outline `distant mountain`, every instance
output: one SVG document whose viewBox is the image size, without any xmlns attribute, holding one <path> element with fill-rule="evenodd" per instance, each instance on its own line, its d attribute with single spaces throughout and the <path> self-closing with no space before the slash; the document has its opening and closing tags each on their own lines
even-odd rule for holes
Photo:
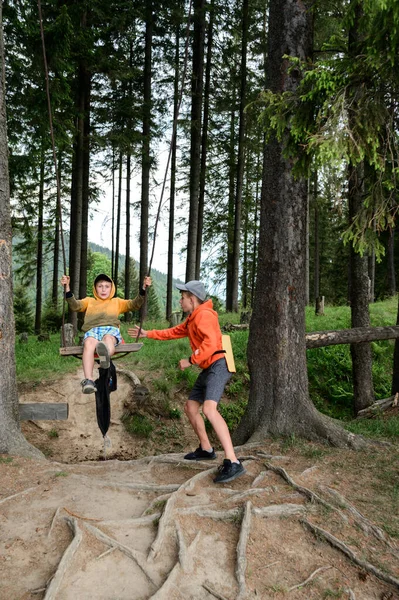
<svg viewBox="0 0 399 600">
<path fill-rule="evenodd" d="M 18 251 L 17 247 L 24 243 L 20 236 L 13 236 L 13 271 L 14 275 L 19 268 L 24 265 L 25 261 L 29 260 L 30 268 L 30 272 L 33 276 L 29 279 L 28 294 L 34 304 L 35 298 L 35 262 L 32 258 L 28 259 L 23 256 L 23 251 Z M 167 279 L 167 275 L 153 268 L 151 269 L 151 275 L 162 313 L 164 314 L 166 309 Z M 53 253 L 51 249 L 44 252 L 43 277 L 43 302 L 51 295 L 53 266 Z M 92 251 L 100 253 L 111 259 L 113 253 L 107 248 L 89 241 L 89 246 Z M 180 292 L 173 286 L 172 297 L 173 310 L 179 310 Z M 64 240 L 67 264 L 69 259 L 69 238 L 68 233 L 64 233 Z M 119 254 L 119 264 L 124 266 L 125 260 L 125 255 Z M 59 270 L 60 278 L 64 267 L 62 259 L 60 257 Z M 173 279 L 173 283 L 185 283 L 178 279 Z M 139 269 L 139 264 L 135 260 L 137 269 Z M 14 277 L 17 283 L 19 277 Z"/>
</svg>

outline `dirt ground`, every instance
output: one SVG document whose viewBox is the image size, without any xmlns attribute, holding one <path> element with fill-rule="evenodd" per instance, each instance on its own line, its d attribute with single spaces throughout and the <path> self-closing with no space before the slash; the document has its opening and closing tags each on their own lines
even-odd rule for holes
<svg viewBox="0 0 399 600">
<path fill-rule="evenodd" d="M 237 449 L 247 474 L 228 484 L 214 485 L 213 476 L 223 457 L 219 450 L 218 460 L 193 464 L 183 460 L 184 453 L 198 445 L 184 416 L 179 422 L 163 419 L 148 440 L 127 434 L 120 420 L 133 393 L 132 381 L 120 374 L 117 391 L 112 394 L 112 418 L 108 434 L 111 445 L 106 448 L 96 422 L 94 397 L 79 393 L 80 370 L 75 375 L 20 393 L 21 402 L 69 402 L 68 421 L 22 423 L 26 438 L 44 452 L 48 459 L 40 461 L 0 455 L 0 600 L 144 600 L 148 599 L 187 600 L 324 599 L 399 600 L 399 449 L 395 446 L 374 446 L 365 452 L 344 451 L 296 440 L 268 440 L 259 445 L 248 445 Z M 173 405 L 182 407 L 183 397 L 175 397 Z"/>
</svg>

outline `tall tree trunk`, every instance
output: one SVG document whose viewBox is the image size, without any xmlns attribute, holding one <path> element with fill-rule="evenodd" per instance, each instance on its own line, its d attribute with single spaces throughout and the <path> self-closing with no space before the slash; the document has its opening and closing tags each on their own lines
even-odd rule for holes
<svg viewBox="0 0 399 600">
<path fill-rule="evenodd" d="M 173 129 L 171 153 L 171 170 L 170 189 L 169 212 L 168 247 L 167 270 L 167 284 L 166 307 L 166 319 L 170 319 L 173 309 L 172 299 L 173 297 L 173 266 L 174 244 L 174 230 L 175 208 L 177 160 L 177 123 L 179 103 L 179 75 L 180 71 L 179 67 L 180 53 L 180 29 L 181 25 L 179 21 L 176 27 L 175 52 L 174 94 L 173 125 Z"/>
<path fill-rule="evenodd" d="M 119 170 L 118 193 L 117 209 L 116 222 L 116 231 L 115 252 L 114 275 L 114 279 L 115 289 L 116 291 L 118 286 L 119 266 L 119 255 L 120 233 L 121 214 L 122 194 L 122 189 L 123 161 L 122 152 L 120 152 L 119 159 Z"/>
<path fill-rule="evenodd" d="M 248 13 L 249 0 L 243 0 L 242 17 L 242 48 L 241 52 L 240 83 L 239 131 L 238 142 L 237 173 L 237 179 L 235 203 L 234 226 L 233 257 L 232 282 L 232 310 L 238 313 L 239 305 L 239 299 L 238 295 L 239 285 L 239 266 L 241 238 L 241 223 L 242 203 L 245 151 L 245 113 L 247 81 L 247 49 L 249 18 Z"/>
<path fill-rule="evenodd" d="M 82 157 L 82 165 L 83 169 L 82 180 L 82 217 L 81 240 L 80 277 L 79 282 L 79 297 L 83 298 L 87 296 L 87 276 L 88 254 L 88 229 L 90 182 L 90 105 L 91 77 L 85 65 L 83 65 L 84 70 L 82 74 L 83 86 L 82 94 L 84 95 L 84 111 Z M 79 313 L 78 317 L 79 327 L 83 324 L 84 313 Z"/>
<path fill-rule="evenodd" d="M 44 158 L 43 141 L 42 146 L 40 170 L 39 195 L 38 210 L 37 241 L 37 245 L 36 286 L 35 317 L 35 323 L 34 330 L 36 334 L 40 334 L 41 328 L 42 300 L 42 295 L 43 291 L 42 287 L 43 273 L 43 249 L 44 227 L 43 223 L 44 201 Z"/>
<path fill-rule="evenodd" d="M 154 23 L 153 22 L 153 4 L 151 0 L 146 5 L 145 55 L 144 60 L 144 86 L 143 109 L 143 122 L 142 169 L 141 217 L 140 232 L 140 256 L 139 285 L 141 285 L 148 270 L 148 248 L 149 226 L 149 191 L 151 162 L 150 151 L 151 125 L 152 89 L 152 43 Z"/>
<path fill-rule="evenodd" d="M 194 0 L 194 25 L 192 59 L 191 117 L 190 166 L 190 172 L 189 193 L 190 201 L 187 246 L 186 281 L 195 279 L 196 273 L 196 264 L 198 231 L 199 199 L 200 149 L 201 151 L 201 124 L 203 92 L 204 41 L 205 35 L 205 8 L 206 4 L 205 0 Z"/>
<path fill-rule="evenodd" d="M 307 190 L 306 181 L 293 177 L 291 161 L 283 157 L 284 145 L 273 136 L 266 146 L 261 201 L 261 213 L 258 272 L 254 307 L 250 327 L 248 350 L 248 359 L 251 378 L 249 399 L 246 411 L 234 437 L 237 443 L 260 440 L 269 435 L 300 435 L 311 439 L 324 438 L 335 444 L 349 444 L 351 436 L 334 424 L 331 420 L 317 412 L 309 397 L 307 374 L 305 335 L 305 289 L 306 201 Z M 296 91 L 300 75 L 299 70 L 288 70 L 289 62 L 283 57 L 287 52 L 304 60 L 309 56 L 312 41 L 309 8 L 306 2 L 294 2 L 290 0 L 271 0 L 269 6 L 268 86 L 273 92 Z"/>
<path fill-rule="evenodd" d="M 369 290 L 368 261 L 367 256 L 362 256 L 350 245 L 350 291 L 351 321 L 352 327 L 366 327 L 370 325 L 369 304 Z M 361 410 L 371 405 L 374 401 L 374 394 L 372 378 L 372 358 L 371 347 L 369 343 L 351 345 L 352 368 L 354 395 L 354 411 L 355 415 Z M 365 166 L 363 162 L 359 164 L 349 164 L 348 173 L 348 184 L 349 218 L 351 224 L 362 207 L 364 194 Z M 355 57 L 359 50 L 359 41 L 360 33 L 358 29 L 358 25 L 362 10 L 361 4 L 356 4 L 354 11 L 354 21 L 349 32 L 349 56 Z M 356 99 L 352 98 L 348 113 L 349 125 L 357 120 L 356 105 Z M 349 95 L 351 91 L 355 97 L 357 90 L 349 90 Z"/>
<path fill-rule="evenodd" d="M 126 233 L 125 256 L 125 269 L 124 296 L 127 300 L 130 296 L 130 228 L 130 190 L 131 168 L 131 156 L 129 151 L 127 156 L 126 175 Z M 130 320 L 131 314 L 127 313 L 125 317 L 126 322 Z"/>
<path fill-rule="evenodd" d="M 58 204 L 57 202 L 55 210 L 54 242 L 53 251 L 53 258 L 52 281 L 52 304 L 55 309 L 59 308 L 58 307 L 59 281 L 59 269 L 60 247 L 60 233 L 61 229 L 60 224 L 60 213 Z M 58 158 L 58 180 L 61 187 L 62 175 L 62 159 L 61 154 Z"/>
<path fill-rule="evenodd" d="M 320 235 L 319 226 L 320 222 L 319 215 L 318 190 L 318 177 L 317 170 L 314 174 L 313 185 L 313 194 L 314 216 L 314 291 L 315 313 L 316 315 L 321 314 L 320 307 Z"/>
<path fill-rule="evenodd" d="M 395 236 L 395 228 L 390 228 L 388 232 L 389 236 L 388 238 L 387 263 L 388 295 L 392 297 L 396 294 L 396 283 L 395 262 L 394 258 Z"/>
<path fill-rule="evenodd" d="M 210 7 L 210 14 L 208 27 L 207 46 L 207 54 L 205 74 L 204 102 L 203 119 L 201 147 L 201 158 L 200 175 L 199 192 L 198 215 L 198 225 L 196 249 L 196 260 L 195 279 L 199 280 L 200 276 L 203 229 L 205 198 L 206 176 L 207 153 L 208 139 L 209 117 L 210 85 L 211 87 L 211 72 L 212 62 L 214 18 L 215 2 L 212 0 Z"/>
<path fill-rule="evenodd" d="M 85 109 L 86 99 L 85 86 L 86 70 L 83 59 L 81 60 L 78 67 L 76 99 L 76 130 L 74 144 L 74 150 L 72 172 L 71 199 L 69 266 L 70 284 L 72 292 L 79 295 L 80 291 L 80 271 L 82 248 L 83 193 L 84 181 L 84 157 Z M 68 321 L 73 324 L 75 331 L 77 328 L 77 313 L 69 310 Z M 86 13 L 83 13 L 81 24 L 83 30 L 86 26 Z"/>
<path fill-rule="evenodd" d="M 247 309 L 249 302 L 249 287 L 248 283 L 249 279 L 248 267 L 249 245 L 249 221 L 250 205 L 249 182 L 249 176 L 246 179 L 246 190 L 244 200 L 244 229 L 243 262 L 242 287 L 241 297 L 242 295 L 242 308 Z M 248 163 L 251 159 L 251 156 L 248 154 Z M 249 170 L 247 168 L 247 173 Z"/>
<path fill-rule="evenodd" d="M 251 307 L 255 306 L 254 305 L 255 289 L 256 283 L 257 265 L 258 243 L 258 221 L 259 199 L 259 177 L 261 160 L 261 156 L 262 155 L 258 154 L 256 174 L 257 174 L 255 201 L 254 224 L 253 240 L 252 253 L 252 262 L 251 285 Z"/>
<path fill-rule="evenodd" d="M 115 149 L 113 146 L 112 155 L 112 202 L 111 225 L 111 233 L 112 237 L 111 246 L 111 277 L 114 281 L 115 254 Z"/>
<path fill-rule="evenodd" d="M 29 444 L 23 436 L 20 429 L 18 397 L 15 364 L 15 327 L 13 309 L 12 265 L 12 238 L 9 187 L 8 156 L 5 92 L 5 72 L 2 17 L 2 2 L 0 2 L 0 127 L 0 271 L 1 275 L 0 280 L 0 359 L 1 363 L 0 376 L 0 454 L 4 453 L 39 458 L 44 458 L 41 452 Z"/>
<path fill-rule="evenodd" d="M 234 209 L 235 175 L 236 173 L 235 168 L 236 164 L 235 155 L 236 155 L 235 148 L 236 137 L 235 136 L 235 123 L 236 117 L 235 113 L 236 95 L 236 89 L 234 84 L 233 90 L 232 109 L 230 114 L 229 159 L 229 188 L 228 203 L 227 226 L 226 281 L 226 312 L 232 312 L 233 308 L 233 256 L 234 234 Z"/>
</svg>

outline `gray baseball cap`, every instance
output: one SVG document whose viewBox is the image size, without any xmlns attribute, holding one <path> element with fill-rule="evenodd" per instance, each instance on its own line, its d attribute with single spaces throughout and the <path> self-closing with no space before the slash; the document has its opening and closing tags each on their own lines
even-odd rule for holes
<svg viewBox="0 0 399 600">
<path fill-rule="evenodd" d="M 176 288 L 181 291 L 185 291 L 189 292 L 197 297 L 202 301 L 204 301 L 207 295 L 205 289 L 204 284 L 200 281 L 196 280 L 192 280 L 184 284 L 176 284 Z"/>
</svg>

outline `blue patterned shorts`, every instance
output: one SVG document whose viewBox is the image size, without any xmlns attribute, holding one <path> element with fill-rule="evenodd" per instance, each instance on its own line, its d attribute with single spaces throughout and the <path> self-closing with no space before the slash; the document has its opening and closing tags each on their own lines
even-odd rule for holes
<svg viewBox="0 0 399 600">
<path fill-rule="evenodd" d="M 99 327 L 95 327 L 86 332 L 83 339 L 83 343 L 88 337 L 92 337 L 99 341 L 101 341 L 105 335 L 111 335 L 115 337 L 116 341 L 115 346 L 123 342 L 120 331 L 117 327 L 109 326 L 101 326 Z"/>
</svg>

